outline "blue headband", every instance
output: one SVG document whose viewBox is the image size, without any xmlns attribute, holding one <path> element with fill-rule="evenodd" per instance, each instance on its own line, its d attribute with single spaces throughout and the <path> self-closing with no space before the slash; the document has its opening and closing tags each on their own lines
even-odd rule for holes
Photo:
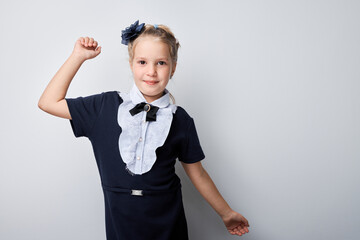
<svg viewBox="0 0 360 240">
<path fill-rule="evenodd" d="M 158 25 L 156 24 L 154 24 L 154 28 L 157 29 L 158 27 Z"/>
</svg>

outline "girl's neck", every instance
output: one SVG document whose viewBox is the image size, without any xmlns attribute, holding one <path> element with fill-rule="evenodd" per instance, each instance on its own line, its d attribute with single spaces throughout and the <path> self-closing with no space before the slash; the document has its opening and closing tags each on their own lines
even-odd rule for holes
<svg viewBox="0 0 360 240">
<path fill-rule="evenodd" d="M 164 91 L 158 95 L 154 96 L 147 96 L 143 94 L 144 97 L 147 102 L 150 103 L 160 98 L 164 95 L 165 95 L 165 91 Z"/>
</svg>

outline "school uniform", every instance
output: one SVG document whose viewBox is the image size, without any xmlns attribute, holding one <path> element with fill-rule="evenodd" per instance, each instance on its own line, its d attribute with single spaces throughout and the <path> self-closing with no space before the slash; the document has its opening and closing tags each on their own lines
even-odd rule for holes
<svg viewBox="0 0 360 240">
<path fill-rule="evenodd" d="M 99 172 L 104 195 L 106 235 L 108 240 L 184 240 L 188 239 L 188 229 L 182 200 L 181 183 L 175 172 L 175 164 L 177 159 L 186 163 L 194 163 L 205 158 L 196 130 L 193 118 L 181 107 L 170 103 L 169 93 L 166 88 L 163 96 L 147 105 L 145 99 L 134 83 L 130 93 L 124 93 L 117 91 L 110 91 L 84 97 L 72 98 L 65 98 L 72 118 L 70 122 L 75 137 L 87 137 L 92 145 Z"/>
</svg>

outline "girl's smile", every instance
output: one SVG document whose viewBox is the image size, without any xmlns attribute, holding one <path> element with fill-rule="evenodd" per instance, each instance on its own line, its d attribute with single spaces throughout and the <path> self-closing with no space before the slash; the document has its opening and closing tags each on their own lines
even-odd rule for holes
<svg viewBox="0 0 360 240">
<path fill-rule="evenodd" d="M 147 81 L 145 80 L 143 81 L 150 85 L 154 85 L 158 83 L 160 81 Z"/>
</svg>

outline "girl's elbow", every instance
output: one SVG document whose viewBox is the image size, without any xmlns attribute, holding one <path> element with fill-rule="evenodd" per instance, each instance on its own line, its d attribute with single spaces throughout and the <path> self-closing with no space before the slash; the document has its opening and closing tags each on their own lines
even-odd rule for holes
<svg viewBox="0 0 360 240">
<path fill-rule="evenodd" d="M 40 99 L 38 102 L 38 109 L 39 107 L 42 111 L 47 112 L 48 112 L 49 106 L 49 104 L 44 101 Z"/>
<path fill-rule="evenodd" d="M 38 106 L 41 110 L 45 111 L 44 108 L 45 110 L 45 105 L 40 99 L 38 102 Z"/>
</svg>

